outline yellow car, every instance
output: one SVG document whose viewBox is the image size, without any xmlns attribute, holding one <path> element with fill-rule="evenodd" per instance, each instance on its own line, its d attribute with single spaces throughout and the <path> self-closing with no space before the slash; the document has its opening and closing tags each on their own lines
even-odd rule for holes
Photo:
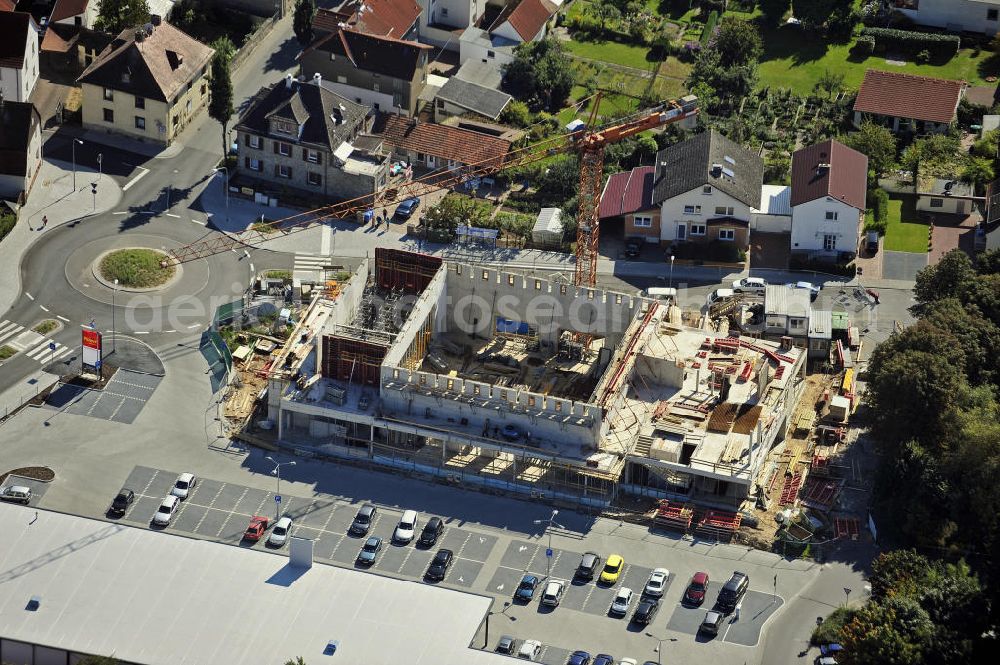
<svg viewBox="0 0 1000 665">
<path fill-rule="evenodd" d="M 606 584 L 614 584 L 619 578 L 624 567 L 624 560 L 622 556 L 614 554 L 607 558 L 605 566 L 600 575 L 599 581 Z"/>
</svg>

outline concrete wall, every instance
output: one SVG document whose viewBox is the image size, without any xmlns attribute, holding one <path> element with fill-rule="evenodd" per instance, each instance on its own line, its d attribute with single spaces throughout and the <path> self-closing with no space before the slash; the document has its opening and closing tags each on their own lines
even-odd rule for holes
<svg viewBox="0 0 1000 665">
<path fill-rule="evenodd" d="M 847 204 L 831 197 L 824 197 L 794 207 L 792 216 L 791 247 L 792 252 L 824 251 L 824 235 L 836 235 L 836 251 L 857 252 L 857 245 L 861 227 L 861 211 Z M 826 212 L 833 212 L 837 214 L 837 220 L 826 220 Z"/>
<path fill-rule="evenodd" d="M 889 4 L 919 25 L 947 29 L 957 32 L 965 31 L 994 35 L 998 30 L 997 10 L 1000 10 L 1000 4 L 971 0 L 910 0 L 906 2 L 893 2 Z M 906 9 L 907 5 L 914 8 Z"/>
<path fill-rule="evenodd" d="M 975 208 L 973 202 L 967 199 L 952 197 L 929 195 L 918 195 L 915 206 L 916 210 L 942 214 L 967 214 Z"/>
<path fill-rule="evenodd" d="M 464 63 L 469 60 L 473 60 L 492 63 L 499 69 L 504 65 L 511 64 L 514 60 L 513 53 L 508 49 L 493 49 L 475 42 L 467 40 L 461 40 L 459 45 L 460 57 L 460 63 Z"/>
<path fill-rule="evenodd" d="M 713 186 L 710 194 L 703 193 L 703 188 L 700 186 L 685 193 L 663 201 L 661 205 L 661 239 L 670 242 L 678 240 L 677 228 L 683 225 L 685 229 L 684 241 L 697 241 L 703 237 L 691 235 L 691 225 L 707 226 L 707 220 L 715 217 L 728 216 L 747 221 L 751 220 L 751 208 Z M 715 213 L 717 207 L 733 208 L 733 213 L 724 215 Z M 700 206 L 700 212 L 686 214 L 685 206 Z"/>
<path fill-rule="evenodd" d="M 750 229 L 753 230 L 768 233 L 790 233 L 792 225 L 792 217 L 789 215 L 772 215 L 753 213 L 750 222 Z"/>
<path fill-rule="evenodd" d="M 396 339 L 386 355 L 383 365 L 383 382 L 385 375 L 386 369 L 399 366 L 402 362 L 417 334 L 424 325 L 435 306 L 440 302 L 445 290 L 445 270 L 438 270 L 425 289 L 415 300 L 410 300 L 414 306 L 407 320 L 397 335 Z"/>
</svg>

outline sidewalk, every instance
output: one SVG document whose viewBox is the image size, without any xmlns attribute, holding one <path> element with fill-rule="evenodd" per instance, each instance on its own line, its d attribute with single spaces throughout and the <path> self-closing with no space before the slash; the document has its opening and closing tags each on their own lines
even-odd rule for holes
<svg viewBox="0 0 1000 665">
<path fill-rule="evenodd" d="M 108 211 L 118 204 L 122 195 L 121 187 L 111 178 L 106 176 L 101 178 L 97 188 L 96 201 L 91 191 L 91 183 L 97 180 L 98 172 L 77 165 L 76 192 L 73 191 L 71 165 L 57 160 L 43 160 L 37 177 L 26 204 L 20 211 L 18 222 L 8 236 L 0 242 L 0 312 L 6 312 L 20 296 L 20 267 L 22 258 L 32 243 L 44 233 L 62 225 L 77 222 Z M 42 228 L 42 217 L 47 217 L 48 223 Z"/>
<path fill-rule="evenodd" d="M 74 125 L 64 125 L 59 128 L 60 133 L 72 137 L 79 138 L 85 142 L 99 144 L 142 155 L 154 159 L 171 159 L 181 154 L 185 146 L 182 142 L 175 140 L 170 145 L 165 147 L 159 144 L 141 141 L 116 134 L 92 130 L 86 130 Z"/>
</svg>

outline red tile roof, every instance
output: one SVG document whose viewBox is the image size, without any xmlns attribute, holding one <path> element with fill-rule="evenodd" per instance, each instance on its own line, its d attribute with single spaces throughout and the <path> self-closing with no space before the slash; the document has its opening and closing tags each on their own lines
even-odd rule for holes
<svg viewBox="0 0 1000 665">
<path fill-rule="evenodd" d="M 0 11 L 14 11 L 16 4 L 15 0 L 0 0 Z"/>
<path fill-rule="evenodd" d="M 599 218 L 615 217 L 653 208 L 652 197 L 654 178 L 654 166 L 644 166 L 635 168 L 629 172 L 623 172 L 612 175 L 606 183 L 601 199 L 599 209 Z"/>
<path fill-rule="evenodd" d="M 864 210 L 866 206 L 866 198 L 868 159 L 865 155 L 833 140 L 830 140 L 798 150 L 792 155 L 791 205 L 795 206 L 825 197 L 832 197 L 860 210 Z M 820 169 L 820 164 L 829 166 Z"/>
<path fill-rule="evenodd" d="M 420 16 L 421 9 L 416 0 L 350 0 L 335 10 L 322 8 L 318 9 L 313 22 L 314 30 L 319 33 L 325 33 L 337 31 L 342 23 L 360 32 L 380 36 L 388 36 L 401 39 L 410 31 Z"/>
<path fill-rule="evenodd" d="M 868 69 L 866 73 L 854 105 L 854 110 L 865 113 L 943 123 L 949 123 L 954 120 L 958 104 L 966 82 L 932 78 L 908 74 Z"/>
<path fill-rule="evenodd" d="M 522 0 L 509 15 L 507 19 L 524 42 L 531 41 L 557 9 L 555 6 L 545 0 Z"/>
<path fill-rule="evenodd" d="M 31 28 L 32 16 L 24 12 L 1 12 L 0 18 L 0 66 L 20 70 L 24 65 L 24 60 L 29 34 L 34 38 L 34 34 Z"/>
<path fill-rule="evenodd" d="M 56 0 L 50 16 L 50 22 L 54 23 L 58 21 L 73 17 L 84 13 L 88 7 L 90 0 Z"/>
<path fill-rule="evenodd" d="M 480 164 L 494 159 L 498 161 L 510 151 L 511 141 L 473 131 L 434 123 L 419 122 L 409 118 L 392 114 L 380 114 L 372 133 L 382 135 L 386 143 L 402 149 L 428 154 L 444 160 L 451 160 L 467 164 Z"/>
</svg>

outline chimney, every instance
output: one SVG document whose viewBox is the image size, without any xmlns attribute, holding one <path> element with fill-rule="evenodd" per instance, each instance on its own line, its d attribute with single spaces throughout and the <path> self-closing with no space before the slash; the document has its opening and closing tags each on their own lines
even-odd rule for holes
<svg viewBox="0 0 1000 665">
<path fill-rule="evenodd" d="M 293 84 L 294 79 L 292 75 L 293 74 L 286 74 L 285 81 L 286 89 L 291 90 L 293 86 L 292 84 Z"/>
<path fill-rule="evenodd" d="M 711 176 L 715 178 L 719 178 L 722 174 L 723 167 L 722 164 L 717 163 L 713 163 L 711 167 L 711 171 L 710 172 Z"/>
<path fill-rule="evenodd" d="M 154 26 L 160 26 L 162 21 L 162 17 L 157 14 L 150 14 L 150 23 Z"/>
<path fill-rule="evenodd" d="M 780 340 L 780 350 L 789 350 L 793 348 L 793 344 L 791 336 L 782 336 Z"/>
<path fill-rule="evenodd" d="M 313 83 L 317 86 L 321 86 L 322 84 L 322 76 L 319 72 L 315 72 L 313 76 Z"/>
</svg>

